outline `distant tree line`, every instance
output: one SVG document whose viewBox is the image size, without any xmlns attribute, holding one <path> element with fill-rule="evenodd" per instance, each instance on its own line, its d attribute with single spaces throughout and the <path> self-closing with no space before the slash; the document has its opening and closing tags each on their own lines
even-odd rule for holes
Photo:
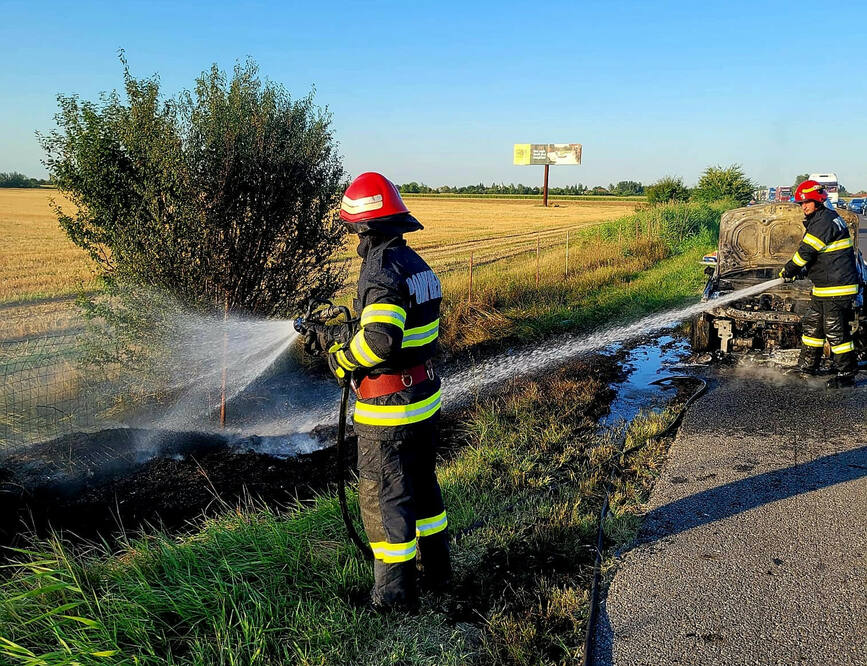
<svg viewBox="0 0 867 666">
<path fill-rule="evenodd" d="M 31 178 L 21 173 L 12 171 L 14 172 L 0 172 L 0 188 L 36 188 L 42 186 L 51 184 L 49 180 L 41 179 Z"/>
<path fill-rule="evenodd" d="M 542 195 L 542 188 L 538 186 L 529 186 L 522 184 L 491 183 L 491 186 L 480 183 L 476 185 L 458 186 L 443 186 L 435 188 L 415 181 L 399 185 L 400 193 L 435 194 L 487 194 L 510 195 Z M 559 187 L 549 187 L 549 195 L 593 195 L 628 196 L 643 195 L 644 187 L 640 182 L 632 181 L 621 181 L 615 185 L 611 183 L 607 188 L 602 186 L 588 187 L 581 183 Z"/>
</svg>

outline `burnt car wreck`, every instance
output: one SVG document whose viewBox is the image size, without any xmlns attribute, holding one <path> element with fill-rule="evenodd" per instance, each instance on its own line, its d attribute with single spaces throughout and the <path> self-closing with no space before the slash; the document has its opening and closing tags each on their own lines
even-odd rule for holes
<svg viewBox="0 0 867 666">
<path fill-rule="evenodd" d="M 702 298 L 706 302 L 725 294 L 775 278 L 781 268 L 794 254 L 804 233 L 803 214 L 796 204 L 771 204 L 733 209 L 721 217 L 718 249 L 715 261 L 705 269 L 708 279 Z M 785 283 L 758 295 L 708 310 L 695 318 L 692 323 L 692 341 L 694 349 L 699 352 L 720 350 L 724 353 L 757 350 L 795 349 L 801 345 L 801 319 L 810 304 L 812 284 L 808 279 L 799 279 L 792 283 Z M 851 324 L 860 361 L 867 357 L 867 324 L 862 293 L 856 301 L 855 317 Z M 858 216 L 841 209 L 838 213 L 848 226 L 858 248 Z M 856 251 L 863 279 L 867 274 L 867 265 L 860 253 Z"/>
</svg>

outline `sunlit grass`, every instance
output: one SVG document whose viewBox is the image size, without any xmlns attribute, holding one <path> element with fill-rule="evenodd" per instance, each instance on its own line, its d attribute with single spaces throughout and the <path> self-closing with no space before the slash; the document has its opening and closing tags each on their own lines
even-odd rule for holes
<svg viewBox="0 0 867 666">
<path fill-rule="evenodd" d="M 8 566 L 0 590 L 0 653 L 13 664 L 111 663 L 182 664 L 310 664 L 355 663 L 378 664 L 559 663 L 580 658 L 591 577 L 597 515 L 610 478 L 614 480 L 612 511 L 606 527 L 612 547 L 631 537 L 634 518 L 661 461 L 664 446 L 655 443 L 617 471 L 624 438 L 620 430 L 595 433 L 595 417 L 608 392 L 606 380 L 589 378 L 587 367 L 574 367 L 537 381 L 519 381 L 502 397 L 479 403 L 462 417 L 449 444 L 454 451 L 439 469 L 452 532 L 459 537 L 453 548 L 456 580 L 444 602 L 426 597 L 417 617 L 377 616 L 354 603 L 371 584 L 371 570 L 346 538 L 335 498 L 327 495 L 280 512 L 253 504 L 231 509 L 179 537 L 158 532 L 130 539 L 114 549 L 102 545 L 78 554 L 55 538 L 14 555 L 22 563 Z M 640 417 L 625 433 L 630 446 L 659 432 L 671 416 Z M 357 514 L 357 496 L 350 492 L 351 509 Z"/>
</svg>

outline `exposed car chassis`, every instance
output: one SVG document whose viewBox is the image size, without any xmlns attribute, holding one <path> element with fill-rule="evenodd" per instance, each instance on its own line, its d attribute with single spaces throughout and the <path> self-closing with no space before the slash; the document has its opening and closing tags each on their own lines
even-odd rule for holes
<svg viewBox="0 0 867 666">
<path fill-rule="evenodd" d="M 724 294 L 774 278 L 782 265 L 793 255 L 803 234 L 802 217 L 797 207 L 784 204 L 771 204 L 729 211 L 722 217 L 717 264 L 705 268 L 708 279 L 703 296 L 703 301 L 710 301 Z M 697 316 L 692 323 L 692 342 L 694 350 L 699 352 L 719 350 L 724 353 L 758 350 L 795 349 L 801 345 L 801 319 L 809 307 L 812 283 L 808 280 L 798 280 L 774 288 L 762 294 L 711 309 Z M 860 361 L 867 360 L 867 312 L 862 304 L 856 308 L 851 327 Z M 850 213 L 841 212 L 857 243 L 858 217 Z M 863 275 L 867 276 L 867 264 L 858 253 Z M 831 353 L 826 342 L 826 355 Z"/>
</svg>

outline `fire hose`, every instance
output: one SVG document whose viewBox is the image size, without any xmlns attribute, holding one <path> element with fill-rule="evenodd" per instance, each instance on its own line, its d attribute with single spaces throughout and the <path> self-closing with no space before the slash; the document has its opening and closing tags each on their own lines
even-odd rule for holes
<svg viewBox="0 0 867 666">
<path fill-rule="evenodd" d="M 350 385 L 347 380 L 342 387 L 336 443 L 336 457 L 339 507 L 348 536 L 367 560 L 373 560 L 373 554 L 369 545 L 360 537 L 349 511 L 346 494 L 346 480 L 347 476 L 345 447 L 347 414 L 349 398 Z M 350 310 L 344 306 L 335 306 L 329 301 L 311 298 L 305 316 L 296 318 L 294 325 L 297 332 L 303 336 L 305 352 L 316 357 L 326 351 L 319 347 L 314 326 L 344 316 L 344 323 L 352 323 Z"/>
<path fill-rule="evenodd" d="M 598 614 L 601 574 L 602 555 L 604 542 L 604 522 L 608 512 L 614 472 L 612 471 L 608 481 L 603 504 L 599 515 L 593 574 L 593 580 L 591 588 L 589 614 L 585 634 L 585 640 L 581 666 L 591 666 L 594 662 L 592 652 L 596 621 Z M 674 433 L 679 426 L 685 413 L 694 401 L 704 394 L 707 389 L 707 383 L 698 377 L 684 376 L 673 376 L 659 379 L 650 384 L 657 385 L 679 380 L 695 380 L 701 384 L 698 388 L 687 400 L 681 408 L 675 418 L 665 429 L 640 443 L 618 453 L 610 458 L 619 457 L 621 461 L 627 456 L 642 449 L 650 443 L 667 437 Z"/>
</svg>

